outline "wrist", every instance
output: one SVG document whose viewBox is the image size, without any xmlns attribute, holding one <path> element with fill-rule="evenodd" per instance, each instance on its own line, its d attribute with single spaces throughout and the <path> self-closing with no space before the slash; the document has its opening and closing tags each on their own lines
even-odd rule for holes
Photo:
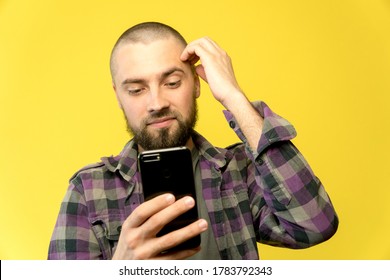
<svg viewBox="0 0 390 280">
<path fill-rule="evenodd" d="M 243 109 L 246 106 L 251 106 L 250 102 L 242 91 L 237 90 L 228 94 L 226 94 L 226 98 L 225 99 L 220 101 L 220 102 L 225 108 L 227 110 L 233 113 L 234 111 Z"/>
</svg>

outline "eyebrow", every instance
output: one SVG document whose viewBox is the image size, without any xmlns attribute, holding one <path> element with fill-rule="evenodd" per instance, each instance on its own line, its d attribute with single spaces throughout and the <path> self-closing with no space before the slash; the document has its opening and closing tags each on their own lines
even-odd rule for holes
<svg viewBox="0 0 390 280">
<path fill-rule="evenodd" d="M 168 77 L 172 74 L 176 72 L 180 72 L 184 74 L 185 73 L 183 69 L 177 67 L 173 67 L 160 74 L 160 79 L 163 80 Z M 123 80 L 121 84 L 122 86 L 127 84 L 136 83 L 144 83 L 147 81 L 144 79 L 133 78 L 130 78 Z"/>
</svg>

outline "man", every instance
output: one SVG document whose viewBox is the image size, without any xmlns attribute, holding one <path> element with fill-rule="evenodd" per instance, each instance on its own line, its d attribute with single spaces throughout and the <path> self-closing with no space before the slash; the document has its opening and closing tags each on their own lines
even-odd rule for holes
<svg viewBox="0 0 390 280">
<path fill-rule="evenodd" d="M 163 24 L 150 22 L 137 25 L 124 32 L 112 50 L 111 67 L 113 87 L 120 107 L 123 111 L 130 131 L 135 136 L 125 147 L 119 156 L 102 158 L 102 162 L 82 169 L 71 179 L 69 188 L 62 204 L 49 249 L 49 259 L 258 259 L 257 242 L 292 248 L 305 248 L 329 239 L 337 230 L 338 220 L 330 200 L 318 178 L 313 173 L 301 154 L 290 141 L 295 135 L 294 129 L 288 122 L 272 112 L 263 102 L 250 103 L 238 85 L 229 56 L 210 38 L 202 38 L 187 44 L 177 31 Z M 137 166 L 137 156 L 142 150 L 186 145 L 192 151 L 197 191 L 197 201 L 188 196 L 176 201 L 173 195 L 166 193 L 144 203 L 140 176 Z M 225 115 L 230 125 L 243 142 L 224 149 L 215 147 L 193 130 L 196 120 L 196 100 L 200 95 L 200 77 L 207 82 L 214 97 L 226 108 Z M 183 228 L 160 237 L 156 237 L 162 226 L 193 207 L 197 207 L 200 214 L 199 220 Z M 171 252 L 167 250 L 201 233 L 201 244 L 199 248 Z"/>
</svg>

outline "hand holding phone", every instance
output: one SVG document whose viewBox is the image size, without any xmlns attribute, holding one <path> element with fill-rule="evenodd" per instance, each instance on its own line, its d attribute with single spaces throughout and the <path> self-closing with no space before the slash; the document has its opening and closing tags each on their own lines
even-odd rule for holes
<svg viewBox="0 0 390 280">
<path fill-rule="evenodd" d="M 185 196 L 192 196 L 196 202 L 196 195 L 194 177 L 192 164 L 191 151 L 185 147 L 177 147 L 173 148 L 163 149 L 149 151 L 145 151 L 139 154 L 139 166 L 142 182 L 145 202 L 159 195 L 166 193 L 170 193 L 174 195 L 177 200 Z M 167 224 L 156 236 L 161 236 L 184 227 L 198 220 L 198 216 L 197 207 L 195 206 Z M 200 244 L 200 235 L 198 235 L 172 249 L 179 250 L 198 247 Z"/>
<path fill-rule="evenodd" d="M 163 259 L 167 260 L 180 259 L 185 259 L 197 253 L 200 247 L 182 250 L 168 250 L 207 230 L 207 222 L 201 219 L 183 228 L 157 238 L 156 235 L 161 229 L 165 225 L 170 221 L 193 207 L 195 203 L 193 199 L 185 197 L 176 201 L 172 194 L 164 194 L 147 201 L 138 206 L 123 223 L 120 236 L 112 259 L 121 260 L 130 260 Z"/>
</svg>

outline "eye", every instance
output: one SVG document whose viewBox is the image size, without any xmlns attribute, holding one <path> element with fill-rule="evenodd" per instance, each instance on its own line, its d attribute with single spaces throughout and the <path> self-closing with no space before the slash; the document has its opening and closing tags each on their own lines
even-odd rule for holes
<svg viewBox="0 0 390 280">
<path fill-rule="evenodd" d="M 141 94 L 143 90 L 142 88 L 135 88 L 133 89 L 128 89 L 127 91 L 129 94 L 130 95 L 136 96 Z"/>
<path fill-rule="evenodd" d="M 175 81 L 169 82 L 165 84 L 168 88 L 173 89 L 178 88 L 181 84 L 181 80 L 179 80 Z"/>
</svg>

